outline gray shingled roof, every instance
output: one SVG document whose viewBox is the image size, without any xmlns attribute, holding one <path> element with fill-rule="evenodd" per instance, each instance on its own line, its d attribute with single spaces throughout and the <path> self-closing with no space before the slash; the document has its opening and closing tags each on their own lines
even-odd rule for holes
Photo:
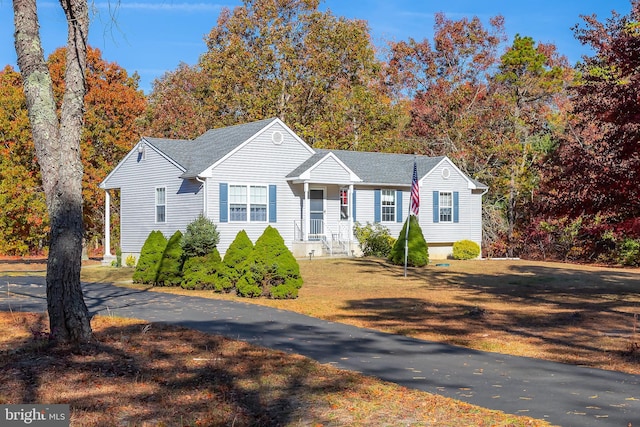
<svg viewBox="0 0 640 427">
<path fill-rule="evenodd" d="M 143 138 L 148 142 L 176 162 L 185 169 L 183 177 L 188 178 L 195 177 L 267 126 L 276 119 L 270 118 L 259 121 L 210 130 L 193 140 L 177 140 L 158 138 Z"/>
<path fill-rule="evenodd" d="M 186 178 L 195 177 L 273 122 L 276 118 L 270 118 L 255 122 L 210 130 L 193 140 L 181 140 L 144 137 L 145 141 L 162 152 L 186 170 L 181 177 Z M 414 157 L 417 165 L 418 175 L 421 179 L 434 168 L 444 157 L 430 157 L 405 154 L 319 149 L 314 149 L 316 153 L 289 174 L 286 178 L 295 178 L 315 164 L 331 152 L 360 178 L 364 184 L 379 185 L 410 185 L 412 178 Z M 487 188 L 487 186 L 469 177 L 478 188 Z"/>
<path fill-rule="evenodd" d="M 331 152 L 351 170 L 362 179 L 364 184 L 393 185 L 410 185 L 412 180 L 414 157 L 416 161 L 418 174 L 421 178 L 431 171 L 444 157 L 436 157 L 416 156 L 408 154 L 397 154 L 374 152 L 367 152 L 338 150 L 316 149 L 316 153 L 286 177 L 291 178 L 297 177 Z"/>
</svg>

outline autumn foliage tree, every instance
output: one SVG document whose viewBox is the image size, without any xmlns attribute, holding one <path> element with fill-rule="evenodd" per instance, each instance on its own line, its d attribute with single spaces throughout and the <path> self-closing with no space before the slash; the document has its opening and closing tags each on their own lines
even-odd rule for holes
<svg viewBox="0 0 640 427">
<path fill-rule="evenodd" d="M 637 183 L 640 178 L 640 115 L 638 107 L 640 96 L 640 2 L 633 0 L 630 14 L 623 16 L 615 13 L 605 22 L 599 22 L 596 16 L 583 16 L 584 23 L 574 28 L 577 39 L 594 50 L 594 55 L 583 58 L 583 62 L 578 66 L 579 78 L 576 85 L 572 87 L 573 117 L 543 182 L 543 197 L 540 201 L 540 217 L 549 224 L 575 228 L 574 243 L 586 249 L 579 256 L 586 258 L 597 256 L 608 249 L 602 245 L 608 239 L 640 238 L 640 188 Z"/>
<path fill-rule="evenodd" d="M 26 255 L 43 250 L 47 243 L 48 221 L 45 199 L 40 179 L 39 167 L 34 155 L 34 148 L 20 73 L 7 66 L 0 73 L 0 210 L 2 214 L 0 218 L 0 253 L 12 255 Z"/>
<path fill-rule="evenodd" d="M 138 75 L 131 75 L 117 63 L 104 60 L 99 49 L 87 47 L 87 92 L 84 98 L 85 105 L 84 122 L 81 143 L 83 170 L 83 216 L 85 224 L 85 241 L 96 248 L 104 235 L 104 191 L 97 187 L 100 183 L 140 138 L 142 119 L 147 103 L 144 93 L 138 87 Z M 53 52 L 47 60 L 52 75 L 56 95 L 61 95 L 61 90 L 64 86 L 63 76 L 65 69 L 65 49 L 61 48 Z M 115 200 L 112 206 L 118 207 L 117 194 L 113 194 Z M 118 230 L 118 224 L 114 224 L 113 230 Z M 61 96 L 57 96 L 57 101 L 62 102 Z M 117 214 L 112 216 L 117 220 Z"/>
<path fill-rule="evenodd" d="M 138 76 L 131 76 L 116 63 L 109 63 L 102 58 L 100 50 L 88 47 L 86 76 L 87 92 L 85 96 L 84 123 L 80 145 L 83 168 L 82 192 L 83 196 L 83 216 L 85 227 L 84 241 L 97 246 L 102 236 L 104 228 L 104 191 L 97 186 L 124 156 L 140 136 L 139 124 L 146 107 L 146 98 L 138 86 Z M 0 141 L 3 145 L 0 151 L 0 207 L 5 214 L 0 219 L 0 235 L 7 236 L 0 241 L 0 253 L 23 255 L 45 250 L 48 220 L 42 187 L 40 183 L 40 169 L 34 154 L 32 133 L 28 121 L 26 104 L 21 75 L 8 66 L 0 74 Z M 50 55 L 47 61 L 53 84 L 53 91 L 58 111 L 62 105 L 65 87 L 64 81 L 66 48 L 59 48 Z"/>
<path fill-rule="evenodd" d="M 311 145 L 353 149 L 367 147 L 380 142 L 388 132 L 395 131 L 398 118 L 398 110 L 380 79 L 382 64 L 376 57 L 366 22 L 342 18 L 318 10 L 319 0 L 245 0 L 243 5 L 232 10 L 222 9 L 217 22 L 206 38 L 207 48 L 197 65 L 192 67 L 184 65 L 155 82 L 147 117 L 150 133 L 160 136 L 193 137 L 207 129 L 273 117 L 280 117 Z"/>
</svg>

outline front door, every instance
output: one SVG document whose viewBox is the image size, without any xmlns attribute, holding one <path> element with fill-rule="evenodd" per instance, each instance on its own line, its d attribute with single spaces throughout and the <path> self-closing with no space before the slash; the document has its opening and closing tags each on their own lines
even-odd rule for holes
<svg viewBox="0 0 640 427">
<path fill-rule="evenodd" d="M 309 212 L 310 218 L 309 240 L 320 240 L 324 233 L 324 189 L 310 189 L 309 193 L 310 203 L 310 208 Z"/>
</svg>

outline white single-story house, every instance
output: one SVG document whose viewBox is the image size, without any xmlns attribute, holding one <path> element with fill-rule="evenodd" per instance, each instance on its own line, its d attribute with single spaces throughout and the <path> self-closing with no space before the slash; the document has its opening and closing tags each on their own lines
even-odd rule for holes
<svg viewBox="0 0 640 427">
<path fill-rule="evenodd" d="M 211 130 L 192 140 L 181 140 L 143 137 L 99 186 L 106 191 L 105 214 L 105 261 L 114 258 L 110 251 L 110 192 L 120 190 L 120 247 L 123 259 L 129 255 L 138 258 L 143 244 L 151 231 L 160 229 L 168 239 L 176 230 L 185 231 L 187 225 L 202 213 L 215 223 L 220 234 L 218 249 L 222 255 L 243 228 L 254 243 L 268 225 L 276 227 L 296 257 L 331 255 L 357 255 L 361 253 L 353 234 L 353 223 L 381 223 L 397 238 L 409 212 L 414 160 L 417 166 L 421 201 L 418 219 L 429 247 L 430 259 L 442 259 L 451 255 L 453 243 L 466 238 L 482 245 L 482 198 L 488 187 L 464 174 L 449 158 L 368 152 L 316 149 L 308 145 L 277 117 L 245 124 Z"/>
</svg>

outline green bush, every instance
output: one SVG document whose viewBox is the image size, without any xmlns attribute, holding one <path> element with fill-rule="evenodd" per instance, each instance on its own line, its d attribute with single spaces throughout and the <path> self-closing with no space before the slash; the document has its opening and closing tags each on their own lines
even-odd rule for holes
<svg viewBox="0 0 640 427">
<path fill-rule="evenodd" d="M 141 254 L 132 277 L 134 283 L 151 284 L 155 284 L 157 280 L 158 270 L 167 244 L 167 240 L 161 231 L 152 231 L 145 241 L 141 250 Z"/>
<path fill-rule="evenodd" d="M 453 258 L 457 260 L 466 260 L 473 259 L 477 258 L 480 254 L 480 247 L 477 243 L 470 240 L 461 240 L 453 243 Z"/>
<path fill-rule="evenodd" d="M 219 233 L 214 223 L 208 218 L 200 214 L 197 219 L 187 225 L 185 234 L 182 239 L 181 244 L 183 255 L 186 259 L 193 257 L 202 257 L 212 252 L 219 242 Z"/>
<path fill-rule="evenodd" d="M 253 250 L 253 243 L 249 238 L 245 230 L 241 230 L 236 236 L 234 240 L 230 245 L 225 254 L 220 271 L 221 286 L 225 289 L 231 289 L 236 287 L 237 282 L 243 275 L 246 268 L 245 261 L 250 257 Z"/>
<path fill-rule="evenodd" d="M 245 263 L 247 267 L 244 274 L 237 283 L 236 287 L 239 295 L 249 297 L 265 296 L 278 299 L 293 298 L 298 297 L 298 291 L 302 285 L 302 279 L 297 261 L 291 252 L 286 246 L 282 237 L 275 228 L 268 226 L 257 241 L 250 256 Z"/>
<path fill-rule="evenodd" d="M 358 221 L 354 225 L 354 234 L 360 245 L 364 256 L 373 256 L 386 258 L 390 253 L 395 241 L 386 227 L 378 223 L 372 224 L 368 223 L 363 227 Z"/>
<path fill-rule="evenodd" d="M 183 280 L 180 286 L 185 289 L 212 289 L 218 292 L 229 290 L 224 288 L 223 283 L 220 277 L 220 272 L 222 265 L 222 260 L 216 247 L 212 252 L 204 256 L 191 257 L 186 259 L 183 268 Z"/>
<path fill-rule="evenodd" d="M 167 243 L 158 271 L 158 276 L 155 285 L 162 286 L 179 286 L 182 282 L 182 268 L 184 260 L 181 246 L 182 232 L 178 229 L 171 237 Z"/>
<path fill-rule="evenodd" d="M 408 220 L 404 224 L 399 236 L 392 248 L 388 258 L 390 262 L 396 265 L 404 265 L 405 259 L 405 242 L 407 241 L 406 228 L 409 224 L 408 244 L 407 265 L 417 267 L 421 267 L 427 265 L 429 261 L 428 246 L 417 219 L 414 215 L 410 215 Z"/>
<path fill-rule="evenodd" d="M 624 238 L 618 245 L 617 252 L 617 262 L 622 265 L 629 266 L 636 266 L 640 265 L 640 240 L 628 238 Z"/>
<path fill-rule="evenodd" d="M 136 264 L 136 257 L 131 254 L 127 256 L 125 263 L 126 266 L 132 268 L 130 267 L 134 267 Z"/>
</svg>

